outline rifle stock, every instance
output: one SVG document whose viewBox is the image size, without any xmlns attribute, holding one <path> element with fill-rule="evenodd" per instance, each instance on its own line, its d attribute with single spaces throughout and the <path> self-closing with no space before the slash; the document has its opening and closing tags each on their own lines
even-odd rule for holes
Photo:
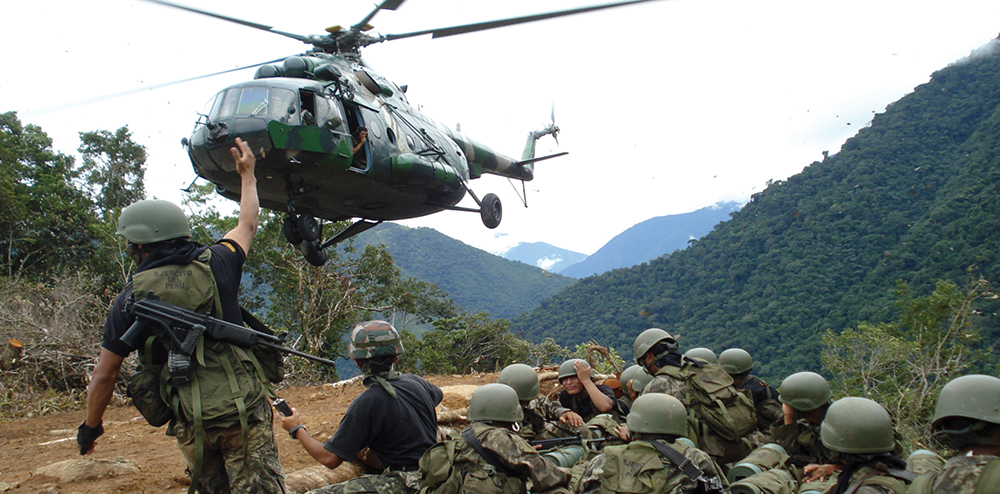
<svg viewBox="0 0 1000 494">
<path fill-rule="evenodd" d="M 622 441 L 617 437 L 610 437 L 594 439 L 583 439 L 582 436 L 576 435 L 575 436 L 547 439 L 540 439 L 528 441 L 531 446 L 540 446 L 541 451 L 562 446 L 571 445 L 600 445 L 606 442 L 615 441 Z"/>
</svg>

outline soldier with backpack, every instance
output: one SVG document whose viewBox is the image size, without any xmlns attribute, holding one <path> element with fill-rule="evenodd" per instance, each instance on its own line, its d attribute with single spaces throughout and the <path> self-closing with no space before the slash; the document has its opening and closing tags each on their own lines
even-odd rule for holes
<svg viewBox="0 0 1000 494">
<path fill-rule="evenodd" d="M 77 432 L 80 454 L 93 453 L 97 438 L 103 433 L 102 418 L 111 398 L 123 360 L 136 349 L 147 368 L 161 370 L 152 374 L 153 396 L 159 405 L 157 410 L 142 409 L 143 415 L 157 427 L 169 421 L 167 433 L 176 437 L 191 474 L 191 492 L 214 493 L 245 492 L 284 492 L 284 483 L 273 432 L 271 407 L 267 400 L 269 383 L 253 351 L 223 342 L 199 338 L 196 343 L 196 358 L 187 358 L 163 335 L 148 327 L 140 335 L 140 348 L 134 348 L 120 340 L 135 320 L 128 307 L 151 294 L 173 305 L 203 313 L 240 325 L 244 323 L 237 295 L 246 256 L 258 226 L 259 204 L 254 173 L 256 159 L 246 142 L 238 138 L 231 152 L 241 179 L 240 209 L 237 226 L 210 248 L 190 241 L 190 226 L 181 208 L 165 200 L 143 200 L 126 207 L 120 216 L 116 233 L 127 240 L 129 254 L 138 265 L 125 289 L 116 297 L 105 324 L 101 352 L 88 387 L 86 419 Z"/>
<path fill-rule="evenodd" d="M 940 472 L 931 472 L 918 477 L 911 486 L 909 492 L 915 494 L 986 494 L 1000 493 L 1000 378 L 984 375 L 969 375 L 954 379 L 944 386 L 939 396 L 932 424 L 935 437 L 956 450 L 956 454 L 947 461 Z"/>
<path fill-rule="evenodd" d="M 454 438 L 435 445 L 424 453 L 419 462 L 420 494 L 521 494 L 526 492 L 529 480 L 532 492 L 543 492 L 558 489 L 567 485 L 570 479 L 569 474 L 543 457 L 521 437 L 516 432 L 524 416 L 516 392 L 509 386 L 497 383 L 483 385 L 472 394 L 467 415 L 473 425 L 461 433 L 461 438 Z"/>
<path fill-rule="evenodd" d="M 751 436 L 757 429 L 756 411 L 751 400 L 733 386 L 733 379 L 719 365 L 700 360 L 686 358 L 678 352 L 679 346 L 676 339 L 664 330 L 657 328 L 651 328 L 642 332 L 635 340 L 634 353 L 637 363 L 643 366 L 654 377 L 641 394 L 661 393 L 670 395 L 680 400 L 688 411 L 690 439 L 697 438 L 698 447 L 706 452 L 721 464 L 729 463 L 743 458 L 754 448 Z"/>
<path fill-rule="evenodd" d="M 637 398 L 627 418 L 627 423 L 632 439 L 627 445 L 605 447 L 601 455 L 594 458 L 587 466 L 579 483 L 578 493 L 636 493 L 677 494 L 694 492 L 705 494 L 729 492 L 725 489 L 728 484 L 719 467 L 708 454 L 696 448 L 685 436 L 688 430 L 687 413 L 680 401 L 669 395 L 650 393 Z"/>
<path fill-rule="evenodd" d="M 779 392 L 764 381 L 750 374 L 754 366 L 753 358 L 747 351 L 740 348 L 731 348 L 724 351 L 719 355 L 718 362 L 734 380 L 734 386 L 738 389 L 749 392 L 757 411 L 759 431 L 766 433 L 772 425 L 782 420 L 783 416 L 782 407 L 779 401 Z"/>
<path fill-rule="evenodd" d="M 332 437 L 324 443 L 315 439 L 307 432 L 297 409 L 292 408 L 292 416 L 281 416 L 282 427 L 303 446 L 308 454 L 328 468 L 335 469 L 345 461 L 352 461 L 363 448 L 368 447 L 385 471 L 377 475 L 367 475 L 311 491 L 315 494 L 370 492 L 383 494 L 412 492 L 415 475 L 421 455 L 437 441 L 437 418 L 435 408 L 443 398 L 442 391 L 436 386 L 413 374 L 402 374 L 394 369 L 394 364 L 403 350 L 399 335 L 393 326 L 385 321 L 376 320 L 357 324 L 351 332 L 348 353 L 363 373 L 363 382 L 367 389 L 352 401 Z"/>
</svg>

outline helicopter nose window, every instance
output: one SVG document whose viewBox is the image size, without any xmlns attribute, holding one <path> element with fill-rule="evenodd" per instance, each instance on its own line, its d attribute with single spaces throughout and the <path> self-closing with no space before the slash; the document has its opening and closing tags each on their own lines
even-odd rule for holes
<svg viewBox="0 0 1000 494">
<path fill-rule="evenodd" d="M 254 87 L 236 88 L 227 89 L 216 98 L 210 117 L 212 120 L 233 116 L 260 116 L 269 115 L 275 119 L 287 118 L 286 110 L 291 106 L 296 107 L 298 98 L 294 92 L 278 88 Z"/>
</svg>

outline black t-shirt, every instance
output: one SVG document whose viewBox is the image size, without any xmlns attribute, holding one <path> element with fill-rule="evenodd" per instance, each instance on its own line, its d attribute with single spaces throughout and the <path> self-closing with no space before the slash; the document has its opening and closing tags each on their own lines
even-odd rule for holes
<svg viewBox="0 0 1000 494">
<path fill-rule="evenodd" d="M 224 239 L 209 247 L 212 252 L 210 266 L 217 285 L 223 312 L 223 319 L 234 324 L 243 325 L 238 296 L 238 291 L 245 259 L 245 254 L 240 246 L 231 240 Z M 134 321 L 133 317 L 124 310 L 125 303 L 132 291 L 123 292 L 118 295 L 113 303 L 104 327 L 102 347 L 121 357 L 126 357 L 135 350 L 120 340 Z M 184 252 L 197 246 L 193 243 L 182 246 L 179 250 Z M 144 261 L 139 270 L 148 268 Z M 141 342 L 146 339 L 147 335 L 142 335 Z M 173 246 L 166 246 L 165 249 L 173 249 Z"/>
<path fill-rule="evenodd" d="M 382 467 L 415 467 L 425 450 L 436 442 L 437 422 L 435 408 L 443 397 L 441 389 L 416 375 L 405 374 L 398 380 L 390 381 L 398 396 L 393 399 L 382 386 L 375 384 L 353 400 L 342 419 L 335 433 L 324 445 L 328 451 L 347 461 L 353 460 L 361 449 L 368 447 L 375 455 Z"/>
<path fill-rule="evenodd" d="M 559 398 L 561 405 L 572 410 L 581 416 L 585 422 L 590 420 L 595 416 L 601 413 L 596 407 L 585 389 L 575 395 L 570 395 L 565 389 L 560 392 Z M 598 390 L 607 397 L 612 400 L 613 407 L 617 406 L 616 399 L 614 392 L 609 386 L 603 385 L 596 385 Z"/>
</svg>

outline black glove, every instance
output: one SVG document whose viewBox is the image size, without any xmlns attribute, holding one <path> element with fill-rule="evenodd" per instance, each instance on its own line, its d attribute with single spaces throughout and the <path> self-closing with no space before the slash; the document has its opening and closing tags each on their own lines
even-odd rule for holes
<svg viewBox="0 0 1000 494">
<path fill-rule="evenodd" d="M 77 441 L 79 446 L 81 455 L 85 455 L 93 446 L 94 441 L 104 433 L 103 425 L 101 424 L 95 427 L 88 427 L 85 421 L 78 429 Z"/>
</svg>

